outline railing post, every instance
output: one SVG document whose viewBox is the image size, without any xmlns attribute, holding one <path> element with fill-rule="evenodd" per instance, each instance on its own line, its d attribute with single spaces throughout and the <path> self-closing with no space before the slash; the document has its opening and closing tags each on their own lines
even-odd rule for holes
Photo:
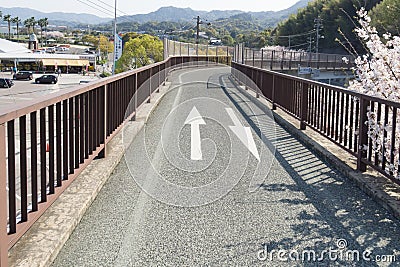
<svg viewBox="0 0 400 267">
<path fill-rule="evenodd" d="M 301 91 L 301 99 L 300 97 L 301 103 L 301 113 L 300 124 L 300 128 L 301 130 L 305 130 L 306 128 L 306 123 L 308 112 L 308 84 L 303 82 L 302 84 Z"/>
<path fill-rule="evenodd" d="M 8 267 L 8 246 L 7 225 L 7 200 L 6 181 L 7 177 L 6 170 L 6 143 L 5 124 L 1 124 L 0 127 L 0 267 Z"/>
<path fill-rule="evenodd" d="M 149 84 L 149 95 L 147 103 L 151 103 L 152 86 L 151 78 L 152 76 L 152 68 L 149 68 L 149 76 L 148 80 Z"/>
<path fill-rule="evenodd" d="M 256 73 L 256 86 L 257 84 L 258 79 L 260 79 L 260 88 L 255 88 L 256 90 L 256 98 L 259 98 L 260 97 L 259 92 L 257 89 L 262 90 L 262 86 L 263 86 L 262 82 L 262 78 L 261 73 L 262 72 L 258 71 Z"/>
<path fill-rule="evenodd" d="M 334 58 L 333 69 L 334 70 L 336 70 L 337 63 L 337 59 L 335 54 Z"/>
<path fill-rule="evenodd" d="M 169 40 L 166 38 L 164 38 L 163 41 L 163 57 L 165 61 L 169 56 Z"/>
<path fill-rule="evenodd" d="M 139 90 L 138 83 L 138 75 L 139 74 L 135 73 L 135 91 L 134 98 L 135 96 L 134 102 L 135 116 L 134 114 L 133 120 L 136 120 L 137 112 L 138 103 L 137 105 L 138 94 L 138 88 Z M 164 82 L 165 84 L 165 81 Z"/>
<path fill-rule="evenodd" d="M 253 50 L 252 59 L 252 64 L 254 68 L 255 66 L 255 51 L 253 48 L 252 52 Z"/>
<path fill-rule="evenodd" d="M 275 99 L 275 76 L 276 75 L 272 74 L 273 79 L 272 84 L 271 103 L 272 101 L 272 110 L 276 110 Z"/>
<path fill-rule="evenodd" d="M 368 105 L 368 101 L 366 100 L 362 97 L 360 97 L 360 116 L 358 128 L 359 134 L 358 150 L 357 159 L 357 170 L 362 171 L 360 172 L 365 172 L 367 168 L 366 164 L 362 162 L 362 159 L 367 157 L 366 156 L 367 151 L 363 149 L 364 145 L 368 145 L 368 127 L 365 123 L 368 119 L 367 115 Z"/>
<path fill-rule="evenodd" d="M 262 70 L 263 66 L 264 55 L 264 51 L 262 48 L 261 50 L 261 63 L 260 67 Z"/>
<path fill-rule="evenodd" d="M 103 131 L 104 149 L 100 152 L 99 153 L 97 158 L 105 158 L 107 154 L 106 146 L 107 132 L 107 84 L 106 84 L 102 87 L 104 87 L 104 93 L 103 91 L 104 97 L 104 112 L 102 116 L 100 118 L 103 122 L 104 127 Z M 99 103 L 99 107 L 100 105 L 102 103 Z"/>
<path fill-rule="evenodd" d="M 275 51 L 273 50 L 272 49 L 271 54 L 270 69 L 271 71 L 273 69 L 274 55 Z"/>
<path fill-rule="evenodd" d="M 158 65 L 157 77 L 158 81 L 157 86 L 158 86 L 156 92 L 157 93 L 161 92 L 160 91 L 161 81 L 160 79 L 161 65 Z"/>
</svg>

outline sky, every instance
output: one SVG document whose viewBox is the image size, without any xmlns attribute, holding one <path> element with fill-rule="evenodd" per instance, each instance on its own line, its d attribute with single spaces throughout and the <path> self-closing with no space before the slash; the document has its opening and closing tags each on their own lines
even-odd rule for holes
<svg viewBox="0 0 400 267">
<path fill-rule="evenodd" d="M 289 7 L 299 0 L 252 0 L 230 1 L 222 0 L 218 1 L 212 0 L 148 0 L 141 1 L 129 0 L 117 0 L 117 7 L 121 12 L 118 11 L 119 15 L 134 14 L 142 14 L 154 11 L 161 7 L 167 6 L 184 7 L 189 7 L 195 10 L 227 10 L 260 11 L 281 10 Z M 0 0 L 0 7 L 25 7 L 35 9 L 44 12 L 61 12 L 88 13 L 103 17 L 112 17 L 112 8 L 114 5 L 114 0 L 54 0 Z"/>
</svg>

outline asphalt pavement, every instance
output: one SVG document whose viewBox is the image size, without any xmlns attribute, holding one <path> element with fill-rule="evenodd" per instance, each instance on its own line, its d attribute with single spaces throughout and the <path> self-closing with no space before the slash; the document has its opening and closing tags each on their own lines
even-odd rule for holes
<svg viewBox="0 0 400 267">
<path fill-rule="evenodd" d="M 400 261 L 398 247 L 400 239 L 399 221 L 392 216 L 334 169 L 320 159 L 279 125 L 274 123 L 272 112 L 246 95 L 243 89 L 232 81 L 229 67 L 189 69 L 173 71 L 171 88 L 149 118 L 145 127 L 128 147 L 126 154 L 61 251 L 52 266 L 390 266 L 388 262 L 377 262 L 378 256 L 394 256 Z"/>
<path fill-rule="evenodd" d="M 79 85 L 81 80 L 88 81 L 94 81 L 99 79 L 98 77 L 93 75 L 89 76 L 83 76 L 80 74 L 67 74 L 65 73 L 58 77 L 58 84 L 35 84 L 34 80 L 44 74 L 34 74 L 33 80 L 13 80 L 14 84 L 11 88 L 0 88 L 0 112 L 4 109 L 6 109 L 12 105 L 23 103 L 27 103 L 32 100 L 41 97 L 45 95 L 52 94 L 56 93 L 63 89 Z M 0 78 L 12 78 L 12 76 L 9 72 L 4 74 L 4 72 L 0 74 Z M 58 76 L 57 73 L 53 75 Z"/>
</svg>

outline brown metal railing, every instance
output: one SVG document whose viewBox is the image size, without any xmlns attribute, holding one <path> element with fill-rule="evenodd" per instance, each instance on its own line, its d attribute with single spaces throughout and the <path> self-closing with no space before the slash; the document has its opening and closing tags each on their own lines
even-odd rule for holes
<svg viewBox="0 0 400 267">
<path fill-rule="evenodd" d="M 177 65 L 192 62 L 195 66 L 201 61 L 225 63 L 230 63 L 230 57 L 222 56 L 189 56 L 171 57 L 164 61 L 75 88 L 65 89 L 57 95 L 49 95 L 23 106 L 14 106 L 0 114 L 0 267 L 7 266 L 8 251 L 15 243 L 72 182 L 93 159 L 106 156 L 105 146 L 123 126 L 125 122 L 135 118 L 137 108 L 144 103 L 150 101 L 151 96 L 165 80 L 171 68 Z"/>
<path fill-rule="evenodd" d="M 354 66 L 355 58 L 350 55 L 331 54 L 306 52 L 305 51 L 285 50 L 261 49 L 253 49 L 244 47 L 241 45 L 236 45 L 234 49 L 234 55 L 235 53 L 234 61 L 244 64 L 265 69 L 276 70 L 286 70 L 297 69 L 299 66 L 304 67 L 309 67 L 319 69 L 333 70 L 348 69 Z M 346 63 L 343 61 L 343 57 L 345 57 L 350 61 Z"/>
<path fill-rule="evenodd" d="M 234 54 L 234 47 L 226 46 L 222 46 L 208 45 L 200 44 L 186 43 L 170 40 L 166 40 L 166 44 L 165 44 L 167 56 L 223 56 L 232 57 Z"/>
<path fill-rule="evenodd" d="M 399 154 L 400 140 L 395 136 L 399 134 L 396 126 L 400 113 L 400 103 L 361 94 L 342 88 L 259 68 L 238 63 L 232 62 L 232 75 L 241 82 L 250 88 L 256 89 L 258 94 L 261 94 L 272 103 L 274 110 L 277 106 L 287 113 L 300 121 L 300 129 L 310 127 L 348 152 L 357 159 L 357 169 L 365 172 L 368 165 L 395 182 L 400 184 L 399 175 L 396 170 L 400 170 L 400 162 L 395 160 Z M 392 125 L 384 130 L 385 145 L 378 151 L 373 149 L 374 143 L 368 134 L 367 115 L 368 110 L 374 111 L 377 115 L 373 122 L 385 125 Z"/>
</svg>

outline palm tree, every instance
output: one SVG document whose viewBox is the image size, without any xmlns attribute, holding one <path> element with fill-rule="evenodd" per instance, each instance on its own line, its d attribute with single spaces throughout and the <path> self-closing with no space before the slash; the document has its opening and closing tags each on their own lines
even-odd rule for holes
<svg viewBox="0 0 400 267">
<path fill-rule="evenodd" d="M 8 23 L 8 33 L 9 39 L 11 39 L 11 35 L 10 31 L 11 25 L 11 15 L 7 14 L 8 15 L 4 15 L 3 20 L 3 21 L 7 21 Z"/>
<path fill-rule="evenodd" d="M 47 32 L 48 18 L 42 18 L 37 21 L 37 22 L 41 29 L 41 42 L 43 45 L 43 28 L 45 28 Z M 46 40 L 47 38 L 47 33 L 46 35 Z"/>
<path fill-rule="evenodd" d="M 32 33 L 30 31 L 30 29 L 31 23 L 29 18 L 27 19 L 25 19 L 23 23 L 24 25 L 27 29 L 28 34 Z"/>
<path fill-rule="evenodd" d="M 45 39 L 46 46 L 47 44 L 47 27 L 49 23 L 48 24 L 48 19 L 46 16 L 44 19 L 44 24 L 46 36 L 45 37 L 46 41 Z"/>
<path fill-rule="evenodd" d="M 30 17 L 32 18 L 29 18 L 25 20 L 24 21 L 24 26 L 28 29 L 28 33 L 32 33 L 31 32 L 30 30 L 32 26 L 32 28 L 33 34 L 34 32 L 34 26 L 36 25 L 36 21 L 34 17 Z"/>
<path fill-rule="evenodd" d="M 16 23 L 17 36 L 17 40 L 19 43 L 19 24 L 21 23 L 21 19 L 17 16 L 17 17 L 12 18 L 12 21 L 15 25 Z"/>
<path fill-rule="evenodd" d="M 29 17 L 30 25 L 32 28 L 32 32 L 35 33 L 35 30 L 34 29 L 37 23 L 37 22 L 34 17 L 31 17 L 30 19 Z"/>
</svg>

